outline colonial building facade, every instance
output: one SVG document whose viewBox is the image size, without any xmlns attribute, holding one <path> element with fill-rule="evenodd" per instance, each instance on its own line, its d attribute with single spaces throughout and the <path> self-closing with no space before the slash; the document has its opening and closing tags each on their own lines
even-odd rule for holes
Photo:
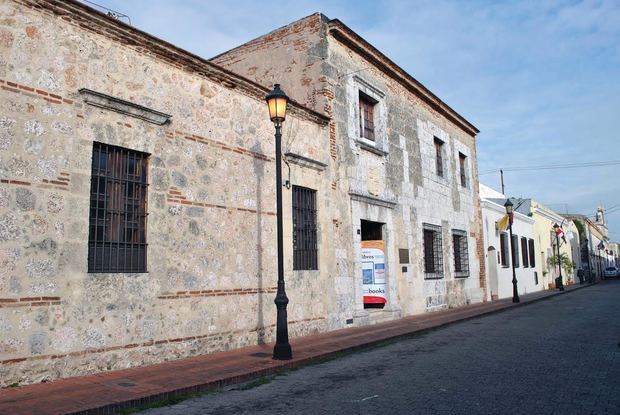
<svg viewBox="0 0 620 415">
<path fill-rule="evenodd" d="M 483 301 L 486 295 L 475 142 L 476 128 L 341 22 L 315 14 L 233 52 L 209 62 L 74 1 L 13 0 L 0 3 L 0 262 L 0 387 L 147 364 L 274 340 L 276 268 L 274 131 L 263 98 L 276 81 L 293 98 L 283 130 L 284 172 L 284 249 L 290 335 L 298 336 Z M 278 73 L 268 65 L 282 57 L 289 68 Z"/>
<path fill-rule="evenodd" d="M 264 99 L 267 89 L 76 2 L 4 1 L 0 3 L 0 307 L 0 386 L 21 384 L 157 362 L 269 341 L 273 338 L 275 315 L 273 305 L 276 283 L 274 132 Z M 333 191 L 330 182 L 328 118 L 293 102 L 285 126 L 289 167 L 286 176 L 295 186 L 314 189 L 298 198 L 311 221 L 322 267 L 309 278 L 289 274 L 289 331 L 295 336 L 327 330 L 326 316 L 332 307 L 326 294 L 335 265 L 331 240 Z M 285 193 L 284 212 L 288 235 L 292 235 L 293 199 L 300 189 L 293 187 Z M 292 236 L 288 236 L 286 254 L 288 265 L 292 269 Z"/>
<path fill-rule="evenodd" d="M 266 86 L 278 81 L 295 100 L 330 117 L 330 161 L 334 166 L 332 181 L 334 213 L 334 241 L 338 266 L 333 281 L 335 308 L 328 319 L 331 328 L 341 327 L 344 315 L 353 324 L 362 324 L 481 301 L 485 298 L 485 279 L 475 140 L 477 129 L 397 65 L 341 22 L 316 13 L 215 57 L 212 61 Z M 378 241 L 384 252 L 385 267 L 379 279 L 381 287 L 373 287 L 373 273 L 367 255 L 368 241 Z M 370 308 L 376 293 L 383 290 L 383 308 Z"/>
<path fill-rule="evenodd" d="M 504 205 L 507 199 L 503 194 L 492 189 L 480 183 L 481 203 L 484 233 L 484 241 L 486 252 L 486 265 L 488 280 L 488 291 L 492 300 L 513 297 L 513 266 L 516 274 L 518 293 L 522 295 L 544 289 L 541 278 L 536 270 L 536 262 L 539 258 L 537 254 L 538 250 L 534 235 L 534 219 L 517 211 L 514 213 L 512 226 L 513 236 L 512 241 L 508 229 L 500 229 L 499 223 L 506 214 Z M 513 206 L 518 206 L 518 201 L 514 201 Z"/>
</svg>

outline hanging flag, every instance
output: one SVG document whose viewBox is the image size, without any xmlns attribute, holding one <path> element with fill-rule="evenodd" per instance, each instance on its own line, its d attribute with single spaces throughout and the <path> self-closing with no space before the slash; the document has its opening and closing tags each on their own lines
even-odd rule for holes
<svg viewBox="0 0 620 415">
<path fill-rule="evenodd" d="M 565 243 L 567 242 L 563 229 L 560 227 L 559 226 L 556 230 L 556 233 L 557 237 L 561 238 Z"/>
<path fill-rule="evenodd" d="M 509 215 L 505 214 L 501 219 L 496 222 L 497 229 L 500 231 L 504 231 L 508 228 L 509 224 Z"/>
</svg>

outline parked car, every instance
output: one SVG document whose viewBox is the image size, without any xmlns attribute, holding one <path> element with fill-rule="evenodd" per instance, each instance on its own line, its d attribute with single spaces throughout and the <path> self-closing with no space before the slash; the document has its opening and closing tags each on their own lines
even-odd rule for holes
<svg viewBox="0 0 620 415">
<path fill-rule="evenodd" d="M 603 275 L 603 279 L 615 278 L 619 276 L 620 272 L 617 267 L 613 266 L 612 267 L 608 267 L 604 270 Z"/>
</svg>

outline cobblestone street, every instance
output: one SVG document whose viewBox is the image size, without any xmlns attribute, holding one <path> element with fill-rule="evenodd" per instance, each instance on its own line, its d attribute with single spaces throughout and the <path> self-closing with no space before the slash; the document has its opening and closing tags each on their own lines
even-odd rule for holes
<svg viewBox="0 0 620 415">
<path fill-rule="evenodd" d="M 475 319 L 369 351 L 357 353 L 322 364 L 308 367 L 269 379 L 222 392 L 191 399 L 172 406 L 148 410 L 144 414 L 251 414 L 332 413 L 353 414 L 382 413 L 398 414 L 433 413 L 498 413 L 549 414 L 620 413 L 620 280 L 602 283 L 577 292 L 485 317 Z"/>
</svg>

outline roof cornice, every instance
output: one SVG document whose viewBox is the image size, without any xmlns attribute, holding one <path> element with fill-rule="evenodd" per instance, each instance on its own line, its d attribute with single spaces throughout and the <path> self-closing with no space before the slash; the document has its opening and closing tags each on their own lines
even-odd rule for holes
<svg viewBox="0 0 620 415">
<path fill-rule="evenodd" d="M 418 81 L 401 68 L 368 42 L 348 27 L 338 19 L 332 19 L 327 23 L 328 27 L 328 33 L 333 36 L 336 40 L 344 44 L 366 59 L 387 75 L 398 82 L 425 102 L 469 135 L 473 137 L 480 132 L 477 128 L 440 99 Z"/>
<path fill-rule="evenodd" d="M 135 49 L 139 48 L 141 52 L 154 57 L 182 70 L 196 74 L 219 84 L 229 89 L 234 89 L 247 96 L 262 101 L 269 89 L 239 75 L 221 67 L 203 58 L 145 32 L 75 0 L 12 0 L 15 2 L 37 10 L 48 12 L 78 26 L 82 29 L 104 36 L 113 41 Z M 306 107 L 296 101 L 290 100 L 289 113 L 322 125 L 328 125 L 330 118 L 320 113 Z"/>
</svg>

